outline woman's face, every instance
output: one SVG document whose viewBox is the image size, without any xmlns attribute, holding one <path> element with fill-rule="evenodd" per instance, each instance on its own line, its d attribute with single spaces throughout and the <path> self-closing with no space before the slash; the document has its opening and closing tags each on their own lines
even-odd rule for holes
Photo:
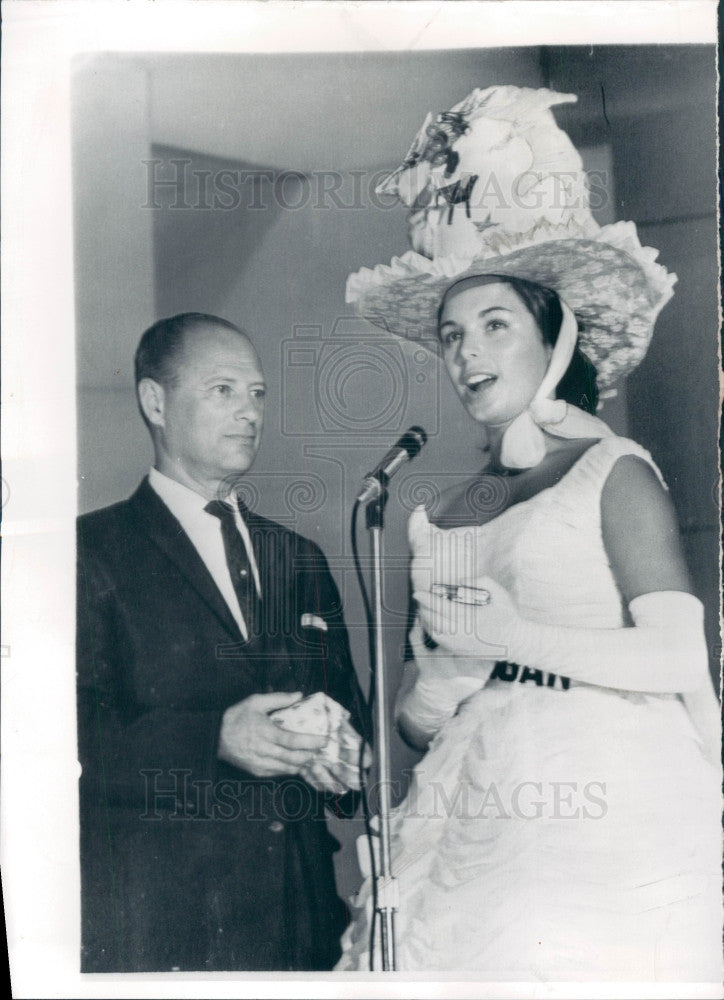
<svg viewBox="0 0 724 1000">
<path fill-rule="evenodd" d="M 479 284 L 463 284 L 448 295 L 441 312 L 439 332 L 444 361 L 453 384 L 467 410 L 475 420 L 488 426 L 506 426 L 528 406 L 542 381 L 548 366 L 553 347 L 544 343 L 535 320 L 511 286 L 498 282 Z"/>
</svg>

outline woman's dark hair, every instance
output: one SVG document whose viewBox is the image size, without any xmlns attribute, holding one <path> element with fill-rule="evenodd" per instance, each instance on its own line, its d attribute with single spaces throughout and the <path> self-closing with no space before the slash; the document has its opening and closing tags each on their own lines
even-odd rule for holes
<svg viewBox="0 0 724 1000">
<path fill-rule="evenodd" d="M 505 275 L 483 275 L 464 279 L 448 288 L 441 301 L 438 312 L 438 327 L 446 299 L 450 292 L 464 282 L 482 284 L 503 283 L 512 287 L 535 321 L 540 330 L 544 343 L 555 346 L 562 323 L 563 315 L 560 299 L 555 291 L 527 280 Z M 595 415 L 598 400 L 598 390 L 596 384 L 596 368 L 577 345 L 568 367 L 557 386 L 556 397 Z"/>
</svg>

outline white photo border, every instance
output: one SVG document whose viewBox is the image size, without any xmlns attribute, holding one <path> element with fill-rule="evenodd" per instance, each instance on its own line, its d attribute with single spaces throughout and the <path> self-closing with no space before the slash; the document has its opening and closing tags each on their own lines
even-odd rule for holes
<svg viewBox="0 0 724 1000">
<path fill-rule="evenodd" d="M 2 198 L 4 213 L 2 260 L 3 419 L 3 511 L 5 515 L 2 578 L 4 621 L 2 644 L 2 873 L 13 991 L 15 997 L 439 997 L 637 997 L 717 996 L 719 984 L 496 984 L 456 975 L 435 980 L 407 975 L 351 975 L 169 974 L 100 976 L 79 974 L 79 888 L 75 714 L 73 525 L 76 512 L 75 350 L 70 133 L 70 62 L 79 54 L 113 51 L 178 52 L 388 51 L 560 44 L 716 43 L 717 4 L 712 0 L 589 0 L 562 0 L 356 3 L 231 0 L 7 0 L 3 3 L 2 118 Z"/>
</svg>

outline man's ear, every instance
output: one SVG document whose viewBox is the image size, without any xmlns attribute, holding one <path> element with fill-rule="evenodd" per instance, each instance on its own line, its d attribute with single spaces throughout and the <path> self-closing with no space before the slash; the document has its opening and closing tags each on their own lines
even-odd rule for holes
<svg viewBox="0 0 724 1000">
<path fill-rule="evenodd" d="M 151 426 L 163 427 L 165 423 L 165 394 L 164 387 L 158 382 L 150 378 L 142 378 L 138 385 L 138 393 L 139 403 L 143 413 Z"/>
</svg>

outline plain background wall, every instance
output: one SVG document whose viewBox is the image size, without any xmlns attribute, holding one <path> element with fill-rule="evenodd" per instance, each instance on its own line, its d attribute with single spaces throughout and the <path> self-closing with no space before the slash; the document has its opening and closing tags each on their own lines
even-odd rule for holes
<svg viewBox="0 0 724 1000">
<path fill-rule="evenodd" d="M 718 626 L 717 385 L 717 317 L 714 48 L 707 47 L 612 47 L 599 49 L 526 49 L 375 55 L 111 57 L 79 64 L 75 85 L 74 166 L 78 362 L 79 510 L 89 510 L 129 495 L 148 467 L 152 454 L 132 396 L 131 360 L 140 332 L 158 317 L 190 309 L 219 314 L 247 328 L 258 347 L 270 386 L 264 443 L 248 479 L 248 502 L 322 543 L 343 594 L 356 663 L 364 685 L 368 681 L 367 643 L 349 544 L 349 517 L 358 481 L 409 424 L 419 423 L 429 432 L 429 445 L 395 482 L 386 522 L 386 645 L 393 687 L 397 681 L 407 605 L 406 518 L 413 507 L 480 464 L 478 429 L 466 417 L 435 360 L 414 345 L 396 343 L 356 318 L 343 300 L 347 274 L 386 261 L 407 248 L 404 210 L 376 205 L 369 186 L 380 169 L 396 167 L 427 112 L 449 108 L 476 86 L 510 83 L 578 93 L 579 104 L 556 111 L 557 120 L 586 151 L 586 163 L 612 170 L 599 220 L 634 219 L 643 242 L 661 249 L 660 260 L 680 276 L 675 298 L 662 313 L 648 358 L 603 417 L 650 448 L 672 487 L 698 595 L 706 601 L 708 638 L 715 654 Z M 240 205 L 213 208 L 213 190 L 198 185 L 223 170 L 247 172 Z M 344 847 L 339 866 L 341 890 L 352 891 L 357 878 L 351 843 L 359 824 L 331 822 Z M 392 769 L 401 796 L 415 755 L 395 736 Z M 150 182 L 177 179 L 183 173 L 184 191 Z M 339 172 L 336 202 L 328 189 L 332 170 Z"/>
</svg>

